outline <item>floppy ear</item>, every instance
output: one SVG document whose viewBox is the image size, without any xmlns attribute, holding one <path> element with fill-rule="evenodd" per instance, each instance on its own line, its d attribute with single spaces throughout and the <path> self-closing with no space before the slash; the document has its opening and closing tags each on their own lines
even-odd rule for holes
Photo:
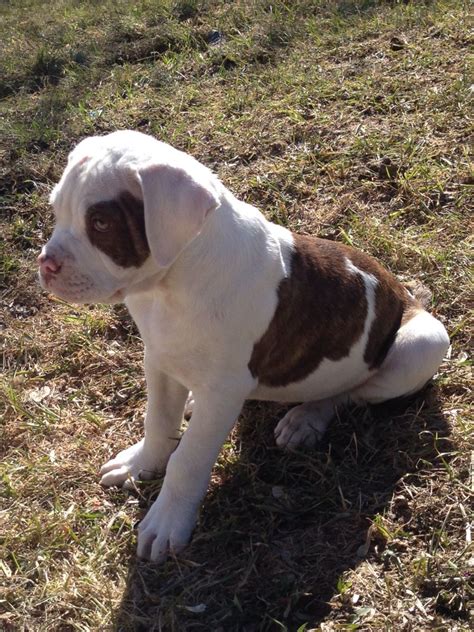
<svg viewBox="0 0 474 632">
<path fill-rule="evenodd" d="M 162 267 L 167 267 L 175 260 L 182 251 L 200 232 L 209 213 L 219 206 L 219 201 L 216 195 L 207 183 L 198 181 L 184 169 L 168 165 L 150 165 L 139 170 L 143 197 L 146 232 L 151 253 L 157 264 Z"/>
</svg>

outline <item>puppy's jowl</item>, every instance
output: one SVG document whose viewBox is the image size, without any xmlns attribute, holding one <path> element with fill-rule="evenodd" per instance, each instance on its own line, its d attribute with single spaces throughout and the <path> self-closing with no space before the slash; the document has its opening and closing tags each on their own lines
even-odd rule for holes
<svg viewBox="0 0 474 632">
<path fill-rule="evenodd" d="M 123 485 L 129 478 L 167 471 L 160 494 L 139 527 L 138 555 L 157 561 L 188 543 L 214 462 L 246 399 L 272 400 L 299 403 L 278 422 L 275 433 L 278 446 L 312 445 L 327 427 L 337 402 L 379 402 L 417 391 L 434 375 L 450 344 L 444 327 L 389 273 L 367 255 L 336 243 L 299 235 L 267 221 L 257 209 L 235 198 L 208 169 L 191 157 L 151 137 L 130 130 L 84 140 L 71 152 L 64 174 L 50 196 L 56 217 L 54 232 L 39 258 L 41 286 L 70 302 L 125 302 L 138 327 L 145 345 L 145 366 L 148 396 L 144 438 L 102 466 L 103 485 Z M 195 399 L 191 421 L 176 449 L 176 442 L 186 401 L 191 390 Z"/>
</svg>

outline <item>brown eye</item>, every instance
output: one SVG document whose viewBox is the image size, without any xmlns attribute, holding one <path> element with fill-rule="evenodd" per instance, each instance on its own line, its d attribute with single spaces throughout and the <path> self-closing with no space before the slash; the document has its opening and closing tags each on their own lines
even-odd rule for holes
<svg viewBox="0 0 474 632">
<path fill-rule="evenodd" d="M 100 217 L 97 217 L 93 218 L 92 223 L 94 229 L 99 232 L 104 232 L 108 231 L 110 227 L 110 223 L 107 220 Z"/>
</svg>

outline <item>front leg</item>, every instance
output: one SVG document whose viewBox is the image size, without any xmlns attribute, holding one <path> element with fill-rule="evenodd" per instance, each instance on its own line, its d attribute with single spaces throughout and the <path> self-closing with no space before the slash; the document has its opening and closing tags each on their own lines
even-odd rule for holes
<svg viewBox="0 0 474 632">
<path fill-rule="evenodd" d="M 179 383 L 157 369 L 151 359 L 145 357 L 145 369 L 148 392 L 148 400 L 145 421 L 145 435 L 142 440 L 119 453 L 116 457 L 105 464 L 101 469 L 102 477 L 100 483 L 105 486 L 122 485 L 133 480 L 152 478 L 157 472 L 163 472 L 171 454 L 178 444 L 179 438 L 179 431 L 182 420 L 185 401 L 188 395 L 188 390 Z"/>
<path fill-rule="evenodd" d="M 220 450 L 230 430 L 234 424 L 252 387 L 238 388 L 234 384 L 231 388 L 208 389 L 194 391 L 195 405 L 189 427 L 184 434 L 178 447 L 169 460 L 163 485 L 159 496 L 140 525 L 138 536 L 138 556 L 156 561 L 163 561 L 169 551 L 177 552 L 188 542 L 195 524 L 198 508 L 207 488 L 212 468 Z"/>
</svg>

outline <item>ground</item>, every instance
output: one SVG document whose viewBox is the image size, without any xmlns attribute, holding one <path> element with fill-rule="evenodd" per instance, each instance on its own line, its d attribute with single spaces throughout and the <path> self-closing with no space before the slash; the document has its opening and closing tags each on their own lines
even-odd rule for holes
<svg viewBox="0 0 474 632">
<path fill-rule="evenodd" d="M 0 6 L 2 27 L 0 83 L 1 307 L 3 344 L 1 465 L 2 505 L 0 572 L 3 578 L 1 624 L 4 631 L 125 631 L 422 630 L 471 630 L 473 554 L 470 527 L 474 481 L 472 408 L 469 401 L 471 366 L 467 354 L 472 326 L 469 313 L 473 172 L 469 160 L 470 102 L 468 2 L 257 0 L 213 0 L 82 2 L 24 0 Z M 139 487 L 134 494 L 99 487 L 99 465 L 140 436 L 145 402 L 141 343 L 124 307 L 68 305 L 43 292 L 36 281 L 35 259 L 54 224 L 47 195 L 64 166 L 69 149 L 84 136 L 123 128 L 140 129 L 193 154 L 213 169 L 236 195 L 257 206 L 271 219 L 300 233 L 315 234 L 353 245 L 375 256 L 403 280 L 419 280 L 432 291 L 431 309 L 446 325 L 453 345 L 433 382 L 418 397 L 371 408 L 342 411 L 317 449 L 287 453 L 277 450 L 271 433 L 284 408 L 249 402 L 218 459 L 192 543 L 180 557 L 160 566 L 135 560 L 135 525 L 160 489 L 160 479 Z"/>
</svg>

